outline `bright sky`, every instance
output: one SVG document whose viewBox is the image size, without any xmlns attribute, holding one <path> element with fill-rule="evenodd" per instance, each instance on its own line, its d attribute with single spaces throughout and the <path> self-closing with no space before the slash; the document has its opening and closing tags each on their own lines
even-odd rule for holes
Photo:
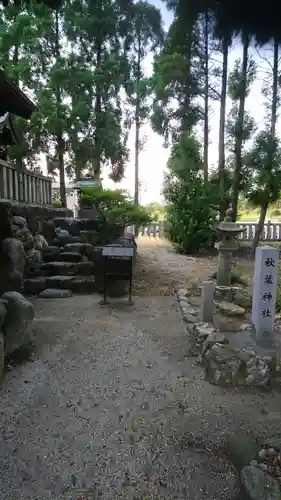
<svg viewBox="0 0 281 500">
<path fill-rule="evenodd" d="M 147 138 L 144 148 L 140 155 L 139 161 L 140 195 L 140 203 L 145 204 L 152 202 L 162 202 L 162 195 L 163 177 L 169 155 L 169 150 L 165 149 L 163 145 L 163 138 L 153 132 L 149 124 L 142 128 L 141 134 Z M 264 98 L 261 93 L 261 83 L 266 71 L 269 71 L 270 67 L 260 56 L 270 60 L 272 56 L 272 52 L 268 47 L 267 49 L 259 50 L 259 56 L 254 48 L 251 52 L 258 65 L 257 77 L 251 89 L 251 93 L 246 102 L 246 108 L 254 118 L 259 128 L 263 126 L 264 112 Z M 103 175 L 103 186 L 110 188 L 118 188 L 127 189 L 133 196 L 134 190 L 134 139 L 135 129 L 132 127 L 128 145 L 131 152 L 130 159 L 126 167 L 125 176 L 123 180 L 118 184 L 113 183 L 104 171 Z M 209 154 L 209 167 L 217 165 L 218 153 L 219 102 L 212 102 L 210 115 Z M 173 17 L 170 11 L 168 12 L 161 0 L 149 0 L 160 9 L 167 30 L 172 21 Z M 229 55 L 229 70 L 233 67 L 234 61 L 238 58 L 242 56 L 242 48 L 237 40 Z M 144 70 L 150 76 L 152 71 L 153 54 L 146 58 Z"/>
</svg>

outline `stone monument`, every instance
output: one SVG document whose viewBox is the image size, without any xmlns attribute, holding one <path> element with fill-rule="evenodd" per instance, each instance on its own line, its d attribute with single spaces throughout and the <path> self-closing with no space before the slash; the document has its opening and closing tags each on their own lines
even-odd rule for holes
<svg viewBox="0 0 281 500">
<path fill-rule="evenodd" d="M 229 287 L 231 283 L 231 278 L 232 262 L 233 252 L 238 249 L 238 243 L 236 237 L 241 233 L 247 229 L 232 221 L 232 210 L 229 208 L 226 212 L 225 218 L 219 225 L 217 229 L 219 234 L 219 241 L 214 245 L 218 249 L 219 255 L 219 259 L 217 277 L 217 287 Z"/>
<path fill-rule="evenodd" d="M 274 329 L 275 311 L 277 287 L 277 282 L 279 259 L 279 249 L 271 246 L 261 246 L 256 249 L 255 264 L 254 270 L 253 285 L 252 316 L 252 322 L 255 329 L 256 339 L 257 344 L 263 347 L 271 347 L 274 343 Z"/>
</svg>

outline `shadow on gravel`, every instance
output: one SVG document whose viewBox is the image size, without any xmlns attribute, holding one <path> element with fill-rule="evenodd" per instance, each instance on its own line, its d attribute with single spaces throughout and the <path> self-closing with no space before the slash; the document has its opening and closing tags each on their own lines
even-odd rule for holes
<svg viewBox="0 0 281 500">
<path fill-rule="evenodd" d="M 12 353 L 12 354 L 5 357 L 5 366 L 4 373 L 6 373 L 10 371 L 16 366 L 22 365 L 28 362 L 33 362 L 34 360 L 34 355 L 36 351 L 36 347 L 34 344 L 30 343 L 28 344 L 23 346 L 18 349 Z"/>
</svg>

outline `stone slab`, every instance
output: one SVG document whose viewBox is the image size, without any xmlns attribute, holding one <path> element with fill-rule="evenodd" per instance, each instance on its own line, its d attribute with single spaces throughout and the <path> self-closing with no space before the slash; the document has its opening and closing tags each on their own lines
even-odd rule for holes
<svg viewBox="0 0 281 500">
<path fill-rule="evenodd" d="M 88 294 L 89 294 L 93 293 L 97 291 L 97 286 L 95 282 L 95 277 L 93 276 L 88 276 L 90 277 L 83 276 L 85 277 L 74 277 L 71 283 L 70 288 L 71 289 L 73 293 Z"/>
<path fill-rule="evenodd" d="M 73 276 L 65 276 L 60 275 L 56 276 L 46 277 L 46 284 L 45 288 L 58 289 L 63 289 L 61 290 L 67 289 L 71 289 L 71 285 L 74 278 Z"/>
<path fill-rule="evenodd" d="M 49 299 L 56 298 L 68 298 L 72 296 L 72 292 L 71 290 L 67 290 L 55 289 L 47 288 L 39 294 L 39 297 L 42 298 L 51 298 Z"/>
<path fill-rule="evenodd" d="M 85 275 L 89 275 L 93 274 L 94 266 L 92 262 L 80 262 L 76 263 L 70 262 L 53 262 L 49 263 L 42 263 L 41 269 L 48 272 L 50 276 L 55 276 L 59 275 L 66 276 L 73 276 L 78 274 Z"/>
<path fill-rule="evenodd" d="M 66 262 L 75 262 L 73 263 L 81 262 L 81 254 L 77 252 L 69 252 L 65 251 L 60 253 L 60 257 L 61 261 Z"/>
<path fill-rule="evenodd" d="M 36 295 L 42 291 L 46 288 L 46 277 L 42 276 L 31 278 L 26 278 L 24 281 L 24 290 L 26 294 L 35 295 Z"/>
</svg>

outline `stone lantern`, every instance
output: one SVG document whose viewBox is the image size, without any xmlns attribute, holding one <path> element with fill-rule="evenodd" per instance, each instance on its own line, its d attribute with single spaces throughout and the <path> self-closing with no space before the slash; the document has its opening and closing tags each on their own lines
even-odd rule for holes
<svg viewBox="0 0 281 500">
<path fill-rule="evenodd" d="M 219 255 L 219 259 L 217 277 L 217 286 L 225 287 L 229 287 L 231 283 L 231 275 L 233 252 L 238 249 L 238 243 L 236 239 L 238 235 L 247 229 L 232 221 L 232 210 L 229 208 L 226 212 L 225 218 L 219 225 L 217 229 L 219 236 L 219 240 L 214 246 L 218 249 Z"/>
</svg>

